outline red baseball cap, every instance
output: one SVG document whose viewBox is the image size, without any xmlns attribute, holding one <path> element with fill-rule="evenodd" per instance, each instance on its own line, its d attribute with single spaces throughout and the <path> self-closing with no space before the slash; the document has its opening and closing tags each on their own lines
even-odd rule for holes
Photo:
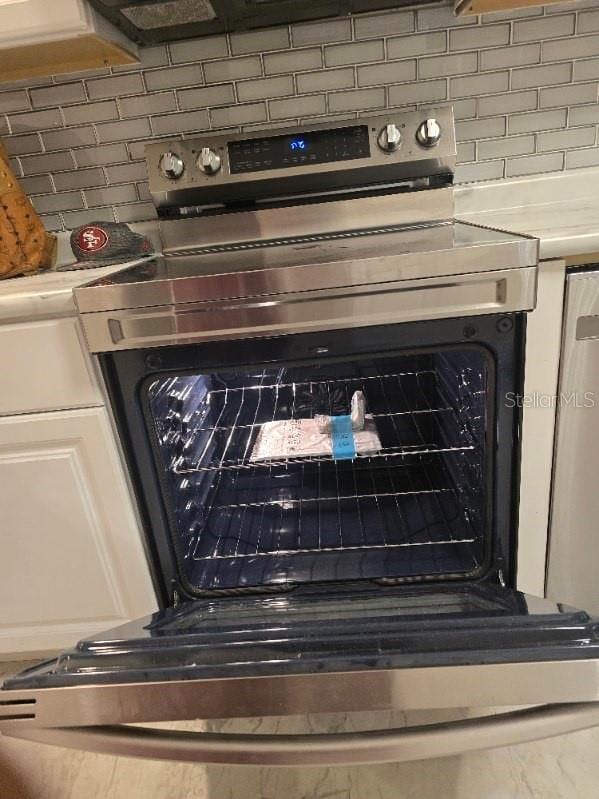
<svg viewBox="0 0 599 799">
<path fill-rule="evenodd" d="M 57 269 L 73 269 L 122 263 L 155 254 L 152 241 L 148 237 L 135 233 L 124 223 L 98 221 L 85 224 L 72 231 L 70 238 L 71 248 L 78 262 L 64 266 Z"/>
</svg>

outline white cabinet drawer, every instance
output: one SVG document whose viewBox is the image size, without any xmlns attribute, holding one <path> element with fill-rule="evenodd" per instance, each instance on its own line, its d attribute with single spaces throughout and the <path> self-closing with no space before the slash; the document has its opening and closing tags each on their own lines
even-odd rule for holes
<svg viewBox="0 0 599 799">
<path fill-rule="evenodd" d="M 69 318 L 0 326 L 0 415 L 7 415 L 99 405 L 103 404 L 102 396 L 93 373 L 91 361 L 84 348 L 76 319 Z"/>
</svg>

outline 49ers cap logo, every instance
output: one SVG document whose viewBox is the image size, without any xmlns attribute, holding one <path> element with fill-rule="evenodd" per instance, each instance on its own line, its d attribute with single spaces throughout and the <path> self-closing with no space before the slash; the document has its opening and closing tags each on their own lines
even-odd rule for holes
<svg viewBox="0 0 599 799">
<path fill-rule="evenodd" d="M 78 233 L 76 241 L 77 246 L 83 251 L 89 253 L 94 253 L 100 251 L 108 244 L 109 238 L 107 232 L 100 227 L 94 226 L 89 226 L 84 228 Z"/>
<path fill-rule="evenodd" d="M 133 232 L 126 223 L 111 222 L 99 219 L 90 221 L 72 231 L 70 237 L 70 242 L 72 251 L 78 264 L 93 265 L 124 263 L 137 258 L 151 255 L 154 250 L 151 240 L 141 234 Z"/>
</svg>

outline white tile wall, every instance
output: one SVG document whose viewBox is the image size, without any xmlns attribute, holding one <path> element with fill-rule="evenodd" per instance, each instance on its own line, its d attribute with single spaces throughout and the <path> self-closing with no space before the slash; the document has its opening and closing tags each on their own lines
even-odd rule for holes
<svg viewBox="0 0 599 799">
<path fill-rule="evenodd" d="M 360 115 L 436 103 L 453 103 L 457 122 L 458 152 L 457 181 L 477 181 L 599 164 L 597 129 L 599 122 L 599 0 L 580 0 L 556 5 L 455 19 L 448 1 L 420 9 L 404 9 L 173 43 L 142 50 L 141 64 L 0 85 L 0 131 L 15 168 L 49 229 L 69 228 L 94 219 L 141 220 L 153 216 L 142 158 L 146 142 L 162 137 L 189 136 L 212 129 L 255 130 L 325 120 L 352 119 Z"/>
</svg>

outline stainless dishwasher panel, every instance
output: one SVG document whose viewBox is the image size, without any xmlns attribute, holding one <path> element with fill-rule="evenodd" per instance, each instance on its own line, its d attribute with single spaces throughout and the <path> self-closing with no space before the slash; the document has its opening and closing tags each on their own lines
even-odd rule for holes
<svg viewBox="0 0 599 799">
<path fill-rule="evenodd" d="M 592 613 L 599 612 L 599 582 L 597 576 L 597 561 L 599 554 L 599 265 L 590 270 L 570 272 L 567 277 L 566 309 L 559 384 L 557 426 L 547 582 L 547 595 L 569 603 L 581 604 Z"/>
</svg>

